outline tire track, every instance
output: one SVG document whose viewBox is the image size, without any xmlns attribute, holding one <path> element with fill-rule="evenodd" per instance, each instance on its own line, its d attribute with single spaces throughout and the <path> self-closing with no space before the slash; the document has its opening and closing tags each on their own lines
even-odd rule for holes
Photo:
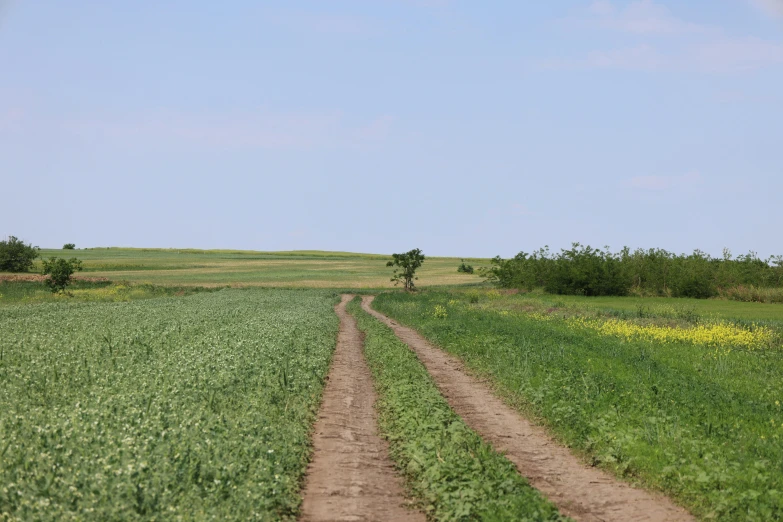
<svg viewBox="0 0 783 522">
<path fill-rule="evenodd" d="M 371 308 L 374 296 L 365 296 L 362 300 L 363 308 L 392 329 L 398 337 L 416 353 L 455 412 L 463 418 L 468 425 L 508 458 L 527 479 L 565 514 L 579 521 L 643 521 L 652 522 L 675 521 L 693 521 L 693 517 L 666 497 L 635 488 L 596 468 L 589 467 L 547 435 L 544 429 L 533 425 L 494 395 L 490 388 L 465 372 L 459 360 L 430 344 L 414 330 L 401 325 Z"/>
<path fill-rule="evenodd" d="M 346 305 L 354 296 L 344 295 L 335 310 L 340 320 L 340 328 L 335 351 L 313 437 L 314 455 L 308 469 L 304 488 L 301 520 L 306 522 L 384 520 L 425 522 L 424 515 L 407 507 L 401 479 L 396 473 L 388 454 L 387 443 L 379 436 L 374 405 L 376 397 L 369 368 L 363 356 L 363 339 L 354 318 L 347 313 Z"/>
</svg>

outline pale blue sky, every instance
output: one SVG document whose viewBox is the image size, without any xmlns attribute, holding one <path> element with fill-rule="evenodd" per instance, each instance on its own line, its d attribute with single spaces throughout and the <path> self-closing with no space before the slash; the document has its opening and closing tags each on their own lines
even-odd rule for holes
<svg viewBox="0 0 783 522">
<path fill-rule="evenodd" d="M 73 242 L 81 247 L 108 246 L 342 250 L 387 253 L 417 247 L 432 255 L 507 256 L 547 244 L 556 249 L 577 241 L 595 246 L 659 247 L 685 253 L 697 247 L 717 255 L 725 245 L 737 253 L 753 250 L 764 256 L 783 252 L 783 0 L 498 1 L 408 0 L 222 2 L 176 1 L 0 0 L 0 236 L 15 235 L 46 248 Z"/>
</svg>

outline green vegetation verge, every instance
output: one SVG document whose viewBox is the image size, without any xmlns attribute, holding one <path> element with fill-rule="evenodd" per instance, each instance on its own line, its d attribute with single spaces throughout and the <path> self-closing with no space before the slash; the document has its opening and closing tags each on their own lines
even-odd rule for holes
<svg viewBox="0 0 783 522">
<path fill-rule="evenodd" d="M 0 520 L 138 520 L 171 519 L 294 520 L 299 509 L 301 480 L 310 454 L 309 434 L 335 344 L 338 322 L 332 308 L 338 297 L 329 291 L 246 289 L 116 303 L 74 302 L 0 306 Z"/>
<path fill-rule="evenodd" d="M 462 359 L 474 371 L 491 379 L 509 403 L 540 419 L 568 445 L 584 453 L 589 461 L 651 488 L 662 490 L 704 518 L 722 520 L 773 520 L 783 518 L 783 352 L 779 346 L 748 349 L 720 343 L 720 338 L 709 346 L 684 341 L 658 342 L 604 334 L 571 321 L 572 312 L 535 306 L 528 297 L 520 295 L 503 296 L 497 292 L 446 292 L 426 291 L 419 294 L 387 293 L 376 298 L 374 308 L 420 331 L 424 336 Z M 684 329 L 693 318 L 652 317 L 653 325 Z M 615 325 L 644 328 L 646 323 L 629 323 L 630 317 Z"/>
<path fill-rule="evenodd" d="M 95 281 L 78 279 L 74 279 L 72 285 L 68 287 L 67 294 L 54 294 L 40 281 L 0 281 L 0 305 L 37 304 L 41 303 L 120 302 L 170 296 L 185 296 L 197 293 L 218 291 L 221 287 L 175 286 L 164 286 L 141 283 L 115 282 L 104 280 Z"/>
<path fill-rule="evenodd" d="M 381 429 L 390 442 L 392 458 L 405 475 L 410 489 L 419 500 L 430 518 L 438 520 L 566 520 L 558 511 L 522 478 L 511 463 L 491 448 L 453 412 L 416 356 L 391 330 L 363 311 L 358 298 L 349 304 L 348 311 L 358 319 L 359 327 L 365 334 L 365 355 L 371 368 L 379 396 L 377 404 Z"/>
<path fill-rule="evenodd" d="M 515 297 L 499 302 L 499 304 L 533 305 L 544 304 L 546 308 L 570 308 L 595 310 L 626 317 L 652 315 L 678 317 L 692 317 L 697 316 L 703 318 L 775 323 L 783 328 L 783 306 L 774 303 L 744 302 L 722 299 L 669 298 L 665 297 L 631 297 L 599 296 L 593 297 L 531 293 L 522 293 Z"/>
</svg>

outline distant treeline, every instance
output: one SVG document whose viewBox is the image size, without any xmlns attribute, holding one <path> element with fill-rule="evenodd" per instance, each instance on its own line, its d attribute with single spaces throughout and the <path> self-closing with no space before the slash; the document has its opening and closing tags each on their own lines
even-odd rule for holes
<svg viewBox="0 0 783 522">
<path fill-rule="evenodd" d="M 482 269 L 482 274 L 500 287 L 526 289 L 543 288 L 546 292 L 558 294 L 597 296 L 652 295 L 680 297 L 708 298 L 727 292 L 745 288 L 783 288 L 783 256 L 775 256 L 763 261 L 754 253 L 733 257 L 726 249 L 722 258 L 715 258 L 698 250 L 689 255 L 678 255 L 662 249 L 639 249 L 632 251 L 627 247 L 616 253 L 574 243 L 570 249 L 554 254 L 546 247 L 532 253 L 521 252 L 511 259 L 493 258 L 492 266 Z"/>
</svg>

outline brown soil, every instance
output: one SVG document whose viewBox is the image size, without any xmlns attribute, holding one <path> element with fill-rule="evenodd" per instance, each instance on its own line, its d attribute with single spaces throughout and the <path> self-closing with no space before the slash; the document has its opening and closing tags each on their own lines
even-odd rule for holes
<svg viewBox="0 0 783 522">
<path fill-rule="evenodd" d="M 425 516 L 407 507 L 402 485 L 388 456 L 387 444 L 378 434 L 376 414 L 374 407 L 375 397 L 371 374 L 363 355 L 363 339 L 354 318 L 346 312 L 346 305 L 353 296 L 344 295 L 340 304 L 334 308 L 341 321 L 337 344 L 313 438 L 314 455 L 308 469 L 303 496 L 302 521 L 370 521 L 391 520 L 425 522 Z"/>
<path fill-rule="evenodd" d="M 497 450 L 503 452 L 506 456 L 528 480 L 564 513 L 579 521 L 691 521 L 693 517 L 665 497 L 635 488 L 594 467 L 590 467 L 550 437 L 543 428 L 533 425 L 494 395 L 488 386 L 466 373 L 461 362 L 430 344 L 415 331 L 399 324 L 370 308 L 373 296 L 365 296 L 362 303 L 364 309 L 393 329 L 396 335 L 416 353 L 453 409 L 477 432 Z"/>
</svg>

